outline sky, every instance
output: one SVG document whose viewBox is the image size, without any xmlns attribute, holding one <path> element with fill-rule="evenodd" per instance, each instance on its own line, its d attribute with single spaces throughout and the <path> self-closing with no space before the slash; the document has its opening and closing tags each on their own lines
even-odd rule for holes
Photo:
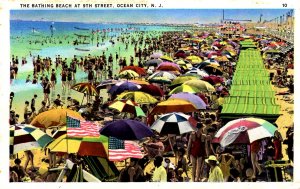
<svg viewBox="0 0 300 189">
<path fill-rule="evenodd" d="M 191 24 L 198 23 L 202 24 L 215 23 L 219 23 L 222 18 L 222 13 L 223 9 L 116 9 L 106 9 L 104 10 L 11 10 L 10 15 L 10 20 L 43 20 L 50 21 L 81 22 L 122 22 L 145 23 L 162 23 Z M 259 19 L 261 13 L 262 15 L 262 20 L 269 20 L 286 14 L 290 9 L 225 9 L 225 19 L 250 20 L 256 23 Z"/>
</svg>

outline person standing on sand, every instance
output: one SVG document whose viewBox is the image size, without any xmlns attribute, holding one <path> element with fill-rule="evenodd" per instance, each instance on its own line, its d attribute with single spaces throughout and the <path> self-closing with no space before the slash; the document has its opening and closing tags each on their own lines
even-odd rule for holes
<svg viewBox="0 0 300 189">
<path fill-rule="evenodd" d="M 51 83 L 50 83 L 48 78 L 46 77 L 43 83 L 42 82 L 44 96 L 44 100 L 46 103 L 46 104 L 48 103 L 50 107 L 50 102 L 51 104 L 49 96 L 50 93 Z"/>
<path fill-rule="evenodd" d="M 51 74 L 50 79 L 52 88 L 55 92 L 55 86 L 57 82 L 56 74 L 54 69 L 53 68 Z"/>
<path fill-rule="evenodd" d="M 63 69 L 61 75 L 62 86 L 62 90 L 65 90 L 66 88 L 66 87 L 67 73 L 65 69 Z"/>
<path fill-rule="evenodd" d="M 35 101 L 37 97 L 37 95 L 35 94 L 31 101 L 31 111 L 34 112 L 36 110 L 35 105 Z"/>
<path fill-rule="evenodd" d="M 36 171 L 35 167 L 34 166 L 34 157 L 33 153 L 29 150 L 25 151 L 24 151 L 26 159 L 24 167 L 25 172 L 30 161 L 31 165 L 31 169 L 32 171 Z"/>
<path fill-rule="evenodd" d="M 205 143 L 206 137 L 206 136 L 203 132 L 203 125 L 200 123 L 198 123 L 197 126 L 197 131 L 192 133 L 190 136 L 187 150 L 188 154 L 188 157 L 190 157 L 192 164 L 192 181 L 195 182 L 200 181 L 201 179 L 202 174 L 203 170 L 204 159 L 206 155 L 206 151 L 205 146 L 206 148 L 206 141 Z"/>
<path fill-rule="evenodd" d="M 258 158 L 257 156 L 259 151 L 261 147 L 261 143 L 258 139 L 257 141 L 255 141 L 250 144 L 251 158 L 252 165 L 253 169 L 253 173 L 252 178 L 256 178 L 256 175 L 258 169 L 258 174 L 259 176 L 262 172 L 262 170 L 259 164 L 258 163 Z"/>
<path fill-rule="evenodd" d="M 72 74 L 73 76 L 71 68 L 69 68 L 67 74 L 67 86 L 70 91 L 71 85 L 71 83 L 73 79 Z"/>
<path fill-rule="evenodd" d="M 28 105 L 29 107 L 29 102 L 27 101 L 25 101 L 24 115 L 24 120 L 26 120 L 29 114 Z"/>
</svg>

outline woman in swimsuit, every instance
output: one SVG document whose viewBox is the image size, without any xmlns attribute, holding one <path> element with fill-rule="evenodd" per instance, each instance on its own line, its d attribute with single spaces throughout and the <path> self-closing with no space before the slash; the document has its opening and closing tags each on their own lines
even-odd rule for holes
<svg viewBox="0 0 300 189">
<path fill-rule="evenodd" d="M 67 74 L 65 69 L 63 69 L 61 74 L 62 88 L 64 91 L 66 88 L 66 84 Z"/>
<path fill-rule="evenodd" d="M 52 69 L 52 71 L 50 79 L 52 86 L 53 90 L 55 90 L 55 86 L 57 81 L 56 74 L 54 69 Z"/>
<path fill-rule="evenodd" d="M 190 157 L 192 164 L 192 181 L 195 182 L 200 181 L 203 167 L 204 161 L 205 156 L 206 158 L 205 146 L 205 142 L 206 136 L 207 135 L 203 134 L 203 129 L 200 125 L 196 127 L 198 128 L 197 132 L 193 132 L 190 137 L 189 139 L 188 150 L 188 154 Z"/>
<path fill-rule="evenodd" d="M 50 101 L 49 97 L 51 85 L 51 83 L 50 83 L 48 78 L 46 78 L 43 84 L 44 99 L 44 100 L 47 104 L 48 101 L 49 105 L 50 107 Z"/>
</svg>

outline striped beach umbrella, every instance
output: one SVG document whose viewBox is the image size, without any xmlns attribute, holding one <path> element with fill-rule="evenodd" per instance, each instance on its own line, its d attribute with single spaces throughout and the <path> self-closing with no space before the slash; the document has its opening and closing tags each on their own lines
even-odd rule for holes
<svg viewBox="0 0 300 189">
<path fill-rule="evenodd" d="M 57 152 L 74 153 L 78 154 L 82 156 L 93 156 L 104 157 L 108 157 L 108 138 L 103 135 L 98 134 L 100 135 L 97 137 L 88 136 L 82 137 L 70 137 L 66 134 L 63 134 L 48 145 L 47 148 L 48 149 L 52 152 Z"/>
<path fill-rule="evenodd" d="M 139 105 L 134 102 L 130 100 L 119 100 L 110 104 L 109 107 L 110 108 L 118 110 L 120 112 L 125 112 L 130 113 L 135 115 L 135 117 L 140 116 L 146 116 L 145 114 Z"/>
<path fill-rule="evenodd" d="M 219 130 L 216 134 L 214 140 L 213 138 L 213 142 L 222 144 L 220 145 L 224 147 L 225 147 L 231 144 L 250 144 L 255 141 L 258 140 L 265 138 L 274 136 L 274 134 L 277 129 L 274 125 L 263 119 L 250 117 L 251 118 L 243 118 L 234 120 L 229 122 Z"/>
<path fill-rule="evenodd" d="M 186 133 L 190 133 L 190 132 L 194 131 L 194 125 L 195 127 L 197 122 L 190 116 L 182 113 L 173 112 L 173 113 L 164 114 L 152 124 L 151 129 L 156 131 L 162 135 L 170 134 L 174 134 L 179 135 Z"/>
<path fill-rule="evenodd" d="M 150 83 L 166 84 L 171 84 L 171 80 L 166 77 L 155 77 L 148 80 Z"/>
<path fill-rule="evenodd" d="M 92 84 L 88 83 L 78 83 L 74 85 L 70 88 L 81 93 L 84 93 L 90 96 L 95 96 L 99 95 L 98 91 L 96 89 Z"/>
<path fill-rule="evenodd" d="M 159 71 L 157 72 L 156 72 L 150 76 L 149 75 L 148 80 L 152 79 L 156 77 L 165 77 L 171 80 L 175 79 L 177 76 L 169 72 L 165 71 Z"/>
<path fill-rule="evenodd" d="M 31 125 L 24 124 L 20 124 L 18 125 L 14 125 L 10 126 L 10 154 L 16 154 L 23 151 L 32 150 L 42 148 L 44 147 L 53 140 L 52 137 L 51 137 L 44 132 L 37 128 Z"/>
<path fill-rule="evenodd" d="M 124 78 L 129 79 L 138 78 L 139 76 L 140 75 L 136 72 L 132 70 L 125 70 L 121 72 L 120 71 L 119 76 L 120 78 Z"/>
</svg>

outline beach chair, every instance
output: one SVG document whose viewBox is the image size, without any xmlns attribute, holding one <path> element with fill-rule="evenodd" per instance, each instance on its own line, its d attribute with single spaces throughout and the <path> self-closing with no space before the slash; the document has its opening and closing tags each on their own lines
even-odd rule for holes
<svg viewBox="0 0 300 189">
<path fill-rule="evenodd" d="M 89 168 L 92 174 L 100 180 L 103 181 L 109 181 L 118 177 L 119 173 L 119 172 L 114 163 L 107 160 L 108 159 L 98 157 L 90 156 L 87 156 L 83 157 L 84 161 Z"/>
<path fill-rule="evenodd" d="M 286 169 L 291 165 L 289 160 L 285 161 L 286 160 L 278 160 L 276 161 L 268 161 L 265 163 L 265 167 L 267 171 L 267 181 L 278 182 L 282 182 L 288 180 L 286 177 Z"/>
<path fill-rule="evenodd" d="M 64 167 L 54 168 L 53 168 L 48 171 L 55 171 L 59 170 L 61 171 L 57 179 L 56 178 L 56 182 L 62 182 L 64 177 L 68 170 L 72 170 L 71 171 L 67 179 L 67 181 L 72 182 L 86 181 L 87 182 L 101 182 L 100 180 L 93 175 L 86 171 L 82 169 L 76 164 L 69 160 L 66 160 L 66 163 Z"/>
</svg>

